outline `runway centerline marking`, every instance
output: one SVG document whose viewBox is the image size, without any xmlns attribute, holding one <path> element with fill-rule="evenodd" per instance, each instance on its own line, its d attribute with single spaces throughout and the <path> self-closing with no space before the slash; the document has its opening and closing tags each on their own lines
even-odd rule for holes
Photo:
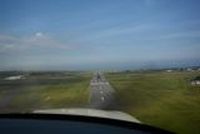
<svg viewBox="0 0 200 134">
<path fill-rule="evenodd" d="M 103 101 L 106 99 L 102 96 L 101 99 Z"/>
</svg>

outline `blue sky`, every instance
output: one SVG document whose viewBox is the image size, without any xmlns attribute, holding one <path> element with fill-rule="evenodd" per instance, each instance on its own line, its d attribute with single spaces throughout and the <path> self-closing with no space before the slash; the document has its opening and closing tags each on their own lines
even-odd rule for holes
<svg viewBox="0 0 200 134">
<path fill-rule="evenodd" d="M 64 70 L 73 69 L 95 69 L 134 68 L 138 68 L 154 66 L 164 66 L 200 65 L 200 1 L 196 0 L 105 0 L 31 0 L 20 0 L 16 1 L 10 0 L 0 0 L 0 70 L 24 69 L 29 70 L 53 70 L 60 69 Z"/>
</svg>

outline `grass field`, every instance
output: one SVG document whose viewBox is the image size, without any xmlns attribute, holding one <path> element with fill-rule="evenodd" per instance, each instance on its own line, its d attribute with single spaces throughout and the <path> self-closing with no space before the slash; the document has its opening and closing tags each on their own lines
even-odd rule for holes
<svg viewBox="0 0 200 134">
<path fill-rule="evenodd" d="M 1 106 L 0 112 L 27 112 L 31 111 L 35 109 L 54 108 L 60 108 L 79 107 L 83 107 L 87 105 L 89 92 L 88 91 L 89 82 L 91 78 L 91 74 L 87 73 L 83 73 L 73 72 L 72 73 L 66 72 L 45 72 L 47 73 L 41 72 L 35 72 L 26 76 L 26 79 L 22 80 L 18 80 L 10 81 L 1 79 L 0 84 L 0 103 L 1 101 L 0 108 Z"/>
<path fill-rule="evenodd" d="M 129 113 L 137 118 L 144 123 L 182 134 L 200 134 L 200 87 L 195 87 L 190 85 L 190 80 L 196 76 L 200 76 L 200 72 L 172 72 L 168 73 L 163 71 L 154 71 L 152 72 L 129 72 L 107 73 L 106 77 L 109 81 L 116 91 L 116 96 L 119 104 L 117 109 Z M 30 112 L 36 109 L 59 108 L 84 107 L 88 105 L 89 91 L 89 82 L 92 77 L 92 73 L 76 72 L 35 72 L 23 73 L 26 79 L 16 80 L 5 80 L 6 77 L 21 74 L 21 72 L 2 72 L 0 75 L 0 113 L 9 112 Z"/>
<path fill-rule="evenodd" d="M 189 81 L 194 77 L 200 74 L 199 72 L 173 72 L 169 73 L 163 72 L 142 72 L 138 73 L 134 72 L 130 73 L 108 73 L 106 76 L 107 78 L 115 89 L 117 93 L 117 97 L 119 104 L 121 110 L 131 114 L 136 117 L 140 120 L 145 123 L 178 133 L 183 134 L 200 134 L 200 87 L 192 87 Z"/>
</svg>

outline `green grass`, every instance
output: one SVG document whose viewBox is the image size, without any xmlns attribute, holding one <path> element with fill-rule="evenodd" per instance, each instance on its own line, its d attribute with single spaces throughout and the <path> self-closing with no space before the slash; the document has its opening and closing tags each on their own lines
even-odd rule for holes
<svg viewBox="0 0 200 134">
<path fill-rule="evenodd" d="M 57 76 L 50 76 L 46 74 L 45 75 L 41 74 L 33 75 L 29 76 L 26 80 L 18 81 L 9 81 L 1 82 L 1 98 L 4 90 L 4 96 L 5 96 L 15 91 L 16 94 L 12 99 L 7 106 L 0 110 L 2 112 L 28 112 L 36 109 L 57 108 L 83 107 L 87 105 L 88 101 L 89 91 L 88 86 L 89 88 L 89 82 L 91 78 L 92 75 L 87 73 L 79 74 L 73 74 L 73 73 L 69 75 Z"/>
<path fill-rule="evenodd" d="M 196 72 L 175 72 L 171 73 L 159 72 L 151 72 L 147 73 L 118 73 L 106 74 L 107 78 L 111 83 L 115 89 L 117 93 L 117 97 L 119 101 L 120 109 L 131 114 L 136 117 L 143 122 L 148 124 L 169 130 L 180 134 L 184 133 L 189 134 L 191 133 L 196 134 L 200 133 L 200 87 L 194 87 L 190 86 L 190 79 L 200 74 Z"/>
</svg>

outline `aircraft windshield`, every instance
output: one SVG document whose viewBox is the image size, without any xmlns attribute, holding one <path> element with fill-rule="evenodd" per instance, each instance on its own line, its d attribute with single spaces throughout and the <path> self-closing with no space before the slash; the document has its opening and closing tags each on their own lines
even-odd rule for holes
<svg viewBox="0 0 200 134">
<path fill-rule="evenodd" d="M 151 125 L 181 134 L 185 133 L 190 134 L 200 133 L 200 17 L 200 1 L 196 0 L 87 0 L 0 0 L 0 113 L 49 112 L 73 114 L 84 114 L 128 120 Z"/>
</svg>

